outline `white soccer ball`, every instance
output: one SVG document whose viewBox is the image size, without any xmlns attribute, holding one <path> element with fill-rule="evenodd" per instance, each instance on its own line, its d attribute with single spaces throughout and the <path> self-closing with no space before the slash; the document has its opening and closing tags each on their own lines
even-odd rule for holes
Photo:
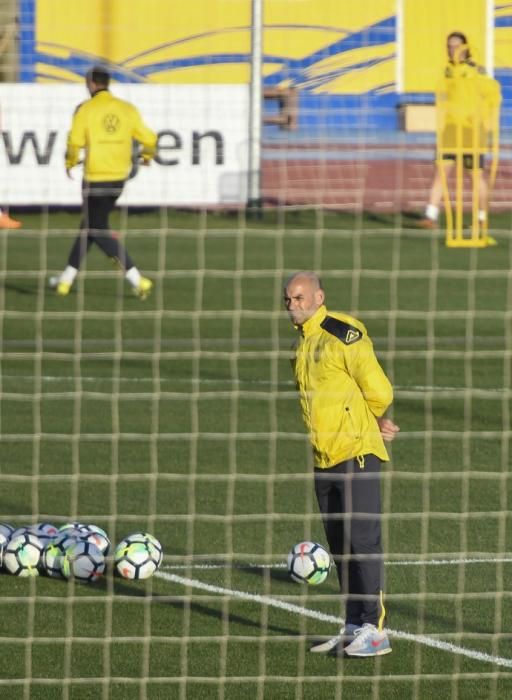
<svg viewBox="0 0 512 700">
<path fill-rule="evenodd" d="M 327 578 L 331 564 L 331 560 L 329 552 L 320 544 L 308 541 L 304 541 L 294 545 L 288 556 L 287 560 L 288 570 L 292 579 L 297 582 L 313 585 L 319 585 Z"/>
<path fill-rule="evenodd" d="M 6 523 L 0 523 L 0 567 L 2 566 L 3 558 L 3 551 L 9 540 L 14 529 L 12 526 Z"/>
<path fill-rule="evenodd" d="M 12 539 L 24 534 L 29 533 L 30 529 L 30 526 L 21 526 L 17 528 L 16 528 L 11 532 L 10 539 Z"/>
<path fill-rule="evenodd" d="M 109 551 L 111 543 L 107 533 L 101 528 L 95 525 L 84 525 L 79 528 L 78 532 L 80 538 L 92 543 L 96 545 L 101 552 L 105 555 L 106 557 Z"/>
<path fill-rule="evenodd" d="M 71 522 L 65 523 L 65 524 L 59 527 L 59 532 L 69 531 L 70 530 L 74 530 L 79 531 L 82 527 L 86 526 L 82 523 L 78 521 L 73 521 Z"/>
<path fill-rule="evenodd" d="M 93 544 L 84 540 L 78 540 L 67 547 L 61 563 L 61 572 L 65 578 L 73 578 L 83 583 L 88 583 L 98 580 L 105 571 L 105 557 L 97 547 Z"/>
<path fill-rule="evenodd" d="M 59 533 L 58 529 L 52 524 L 43 522 L 44 523 L 38 523 L 28 528 L 28 532 L 37 536 L 45 545 L 56 537 Z"/>
<path fill-rule="evenodd" d="M 38 567 L 43 549 L 43 545 L 39 539 L 34 535 L 29 533 L 24 533 L 10 539 L 4 551 L 3 562 L 5 568 L 14 575 L 23 577 L 36 576 L 39 574 Z"/>
<path fill-rule="evenodd" d="M 78 541 L 74 536 L 67 534 L 67 532 L 62 532 L 55 539 L 47 543 L 43 551 L 41 561 L 41 566 L 46 574 L 52 577 L 63 577 L 62 565 L 67 549 Z"/>
<path fill-rule="evenodd" d="M 158 567 L 161 565 L 163 557 L 163 549 L 161 544 L 157 538 L 151 534 L 146 532 L 141 531 L 139 532 L 133 533 L 124 539 L 133 542 L 140 542 L 138 541 L 149 542 L 153 546 L 158 553 Z"/>
<path fill-rule="evenodd" d="M 0 550 L 5 546 L 11 537 L 14 530 L 12 526 L 6 523 L 0 523 Z"/>
<path fill-rule="evenodd" d="M 160 566 L 163 558 L 163 551 L 160 542 L 153 536 L 147 533 L 139 532 L 125 537 L 117 546 L 114 553 L 114 557 L 115 569 L 123 578 L 140 580 L 150 578 Z"/>
</svg>

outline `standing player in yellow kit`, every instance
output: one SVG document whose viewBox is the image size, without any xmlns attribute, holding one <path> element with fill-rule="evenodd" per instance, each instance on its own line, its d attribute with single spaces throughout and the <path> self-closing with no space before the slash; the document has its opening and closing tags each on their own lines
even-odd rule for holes
<svg viewBox="0 0 512 700">
<path fill-rule="evenodd" d="M 471 113 L 475 110 L 474 94 L 479 93 L 482 101 L 491 105 L 500 101 L 499 84 L 485 75 L 485 69 L 473 60 L 466 36 L 462 32 L 454 31 L 447 36 L 447 45 L 448 61 L 444 73 L 443 92 L 445 92 L 444 109 L 454 132 L 454 124 L 459 123 L 468 133 L 467 139 L 470 146 L 473 140 L 472 123 L 483 116 Z M 442 155 L 442 165 L 437 167 L 430 191 L 429 201 L 422 219 L 419 224 L 422 228 L 432 229 L 437 228 L 440 206 L 443 195 L 443 173 L 439 172 L 442 167 L 446 179 L 456 164 L 456 146 L 451 153 L 448 147 Z M 484 144 L 480 143 L 479 153 L 477 162 L 473 163 L 473 156 L 469 154 L 463 156 L 463 166 L 477 180 L 476 185 L 478 192 L 478 221 L 485 226 L 487 220 L 488 186 L 484 172 L 484 156 L 481 152 Z M 443 141 L 450 143 L 456 141 L 455 133 L 448 132 L 443 135 Z"/>
</svg>

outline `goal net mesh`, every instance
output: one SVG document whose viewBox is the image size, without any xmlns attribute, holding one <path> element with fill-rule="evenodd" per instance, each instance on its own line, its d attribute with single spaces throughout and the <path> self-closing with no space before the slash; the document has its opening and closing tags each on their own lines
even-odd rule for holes
<svg viewBox="0 0 512 700">
<path fill-rule="evenodd" d="M 508 149 L 509 99 L 507 44 L 510 9 L 488 2 L 432 3 L 428 16 L 412 2 L 349 3 L 340 17 L 339 2 L 266 0 L 264 10 L 264 120 L 261 159 L 263 210 L 260 217 L 245 210 L 251 3 L 244 0 L 198 0 L 192 4 L 93 2 L 26 2 L 0 4 L 4 25 L 0 206 L 23 227 L 0 231 L 0 521 L 16 528 L 47 522 L 58 528 L 75 521 L 104 528 L 112 542 L 105 575 L 90 585 L 43 575 L 21 578 L 0 568 L 0 696 L 9 700 L 110 698 L 339 698 L 511 697 L 512 691 L 512 579 L 510 441 L 512 330 L 512 248 Z M 283 309 L 283 285 L 289 274 L 305 269 L 320 273 L 330 310 L 351 313 L 365 324 L 396 395 L 389 414 L 401 429 L 382 472 L 382 514 L 390 655 L 365 661 L 310 653 L 312 643 L 335 636 L 343 624 L 344 606 L 333 571 L 320 586 L 293 583 L 285 562 L 292 546 L 308 539 L 327 546 L 313 490 L 313 461 L 290 365 L 296 332 Z M 494 73 L 503 90 L 500 167 L 489 205 L 489 232 L 497 246 L 451 250 L 444 245 L 443 215 L 433 230 L 418 229 L 434 172 L 435 137 L 411 107 L 433 105 L 425 64 L 443 72 L 446 35 L 456 27 L 474 33 L 475 57 L 484 65 L 492 40 Z M 121 272 L 93 245 L 68 296 L 57 296 L 48 279 L 63 270 L 80 222 L 80 170 L 67 182 L 63 162 L 65 139 L 75 107 L 87 97 L 83 74 L 95 62 L 112 69 L 112 92 L 132 101 L 159 135 L 158 160 L 128 183 L 111 226 L 154 287 L 146 301 L 135 298 Z M 113 551 L 123 537 L 143 530 L 162 542 L 164 561 L 152 578 L 138 582 L 114 575 Z"/>
</svg>

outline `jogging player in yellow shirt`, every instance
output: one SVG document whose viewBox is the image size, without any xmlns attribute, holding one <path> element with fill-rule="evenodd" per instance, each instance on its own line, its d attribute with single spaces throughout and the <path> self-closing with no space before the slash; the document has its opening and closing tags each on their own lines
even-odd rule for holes
<svg viewBox="0 0 512 700">
<path fill-rule="evenodd" d="M 303 271 L 293 274 L 284 287 L 284 302 L 291 320 L 299 332 L 293 365 L 304 420 L 309 432 L 315 460 L 315 490 L 328 544 L 335 563 L 341 591 L 346 600 L 345 623 L 339 634 L 327 641 L 312 647 L 311 651 L 323 653 L 344 653 L 349 656 L 377 656 L 391 652 L 390 642 L 384 628 L 383 569 L 381 537 L 380 466 L 388 457 L 383 440 L 392 441 L 399 429 L 384 413 L 392 401 L 393 393 L 391 385 L 375 356 L 372 343 L 363 324 L 347 314 L 328 312 L 324 303 L 325 295 L 318 275 Z"/>
<path fill-rule="evenodd" d="M 89 247 L 94 243 L 109 257 L 115 260 L 125 271 L 126 278 L 139 298 L 144 299 L 150 292 L 153 285 L 152 281 L 142 276 L 122 244 L 112 235 L 109 225 L 109 216 L 122 192 L 132 167 L 132 141 L 136 141 L 142 145 L 141 158 L 143 164 L 148 165 L 156 151 L 157 135 L 145 125 L 137 108 L 131 104 L 112 95 L 109 90 L 110 74 L 102 67 L 94 67 L 86 74 L 86 85 L 91 96 L 76 109 L 68 137 L 65 164 L 67 174 L 71 178 L 71 169 L 80 162 L 81 152 L 85 150 L 84 175 L 82 188 L 83 206 L 80 231 L 72 247 L 65 270 L 53 281 L 57 294 L 64 296 L 68 294 Z"/>
</svg>

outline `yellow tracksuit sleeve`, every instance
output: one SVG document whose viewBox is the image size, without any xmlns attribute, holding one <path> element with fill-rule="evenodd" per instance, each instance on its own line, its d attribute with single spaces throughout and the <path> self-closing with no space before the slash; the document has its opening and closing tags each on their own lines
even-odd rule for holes
<svg viewBox="0 0 512 700">
<path fill-rule="evenodd" d="M 157 138 L 155 133 L 145 125 L 139 112 L 137 110 L 136 114 L 133 133 L 133 138 L 141 144 L 142 146 L 141 156 L 145 162 L 149 162 L 156 154 L 156 150 Z"/>
<path fill-rule="evenodd" d="M 79 163 L 81 150 L 86 147 L 86 140 L 85 121 L 83 117 L 83 114 L 80 109 L 81 105 L 80 105 L 75 112 L 70 130 L 67 137 L 67 145 L 65 159 L 65 165 L 66 169 L 70 169 Z"/>
<path fill-rule="evenodd" d="M 393 391 L 391 383 L 385 374 L 375 355 L 372 342 L 365 330 L 360 341 L 346 347 L 345 358 L 348 371 L 360 389 L 365 401 L 373 415 L 377 417 L 382 416 L 393 401 Z"/>
</svg>

